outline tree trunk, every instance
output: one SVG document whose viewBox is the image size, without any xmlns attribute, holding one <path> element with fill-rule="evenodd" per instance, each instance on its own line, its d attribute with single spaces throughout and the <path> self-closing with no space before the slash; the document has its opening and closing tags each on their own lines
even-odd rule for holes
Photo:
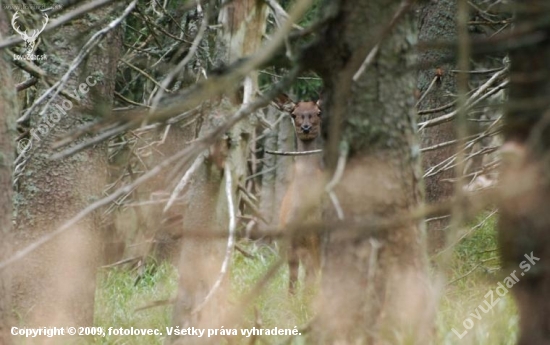
<svg viewBox="0 0 550 345">
<path fill-rule="evenodd" d="M 289 183 L 290 170 L 293 157 L 276 155 L 264 154 L 262 161 L 262 173 L 260 199 L 260 210 L 262 214 L 266 219 L 268 224 L 261 223 L 260 229 L 275 229 L 278 225 L 281 204 Z M 294 139 L 293 126 L 290 117 L 273 107 L 268 107 L 266 119 L 271 123 L 278 121 L 281 116 L 286 117 L 279 121 L 276 127 L 269 133 L 264 141 L 264 145 L 265 150 L 278 151 L 294 151 Z"/>
<path fill-rule="evenodd" d="M 547 208 L 550 203 L 550 159 L 550 130 L 548 114 L 550 107 L 550 67 L 548 63 L 550 56 L 550 30 L 545 22 L 550 15 L 547 1 L 538 0 L 516 1 L 517 9 L 517 28 L 531 28 L 529 35 L 543 38 L 528 45 L 517 48 L 510 52 L 511 67 L 510 72 L 509 105 L 505 117 L 505 143 L 502 149 L 503 165 L 501 178 L 502 194 L 498 225 L 500 250 L 505 274 L 515 273 L 519 281 L 512 289 L 518 306 L 520 317 L 520 332 L 519 345 L 541 345 L 550 343 L 550 325 L 548 321 L 550 306 L 548 302 L 550 291 L 550 215 Z"/>
<path fill-rule="evenodd" d="M 276 194 L 277 161 L 277 155 L 264 154 L 261 160 L 261 171 L 260 210 L 269 224 L 260 223 L 260 229 L 264 230 L 270 226 L 276 225 L 277 220 L 276 213 L 278 209 L 277 205 Z M 280 124 L 278 124 L 272 131 L 267 129 L 268 133 L 265 133 L 266 136 L 263 142 L 263 147 L 267 150 L 277 151 L 278 136 Z M 268 107 L 265 112 L 267 121 L 271 123 L 275 123 L 278 117 L 283 115 L 273 107 Z"/>
<path fill-rule="evenodd" d="M 456 69 L 453 49 L 434 49 L 423 50 L 420 54 L 419 61 L 421 68 L 418 75 L 417 86 L 418 93 L 422 98 L 418 106 L 418 111 L 441 108 L 447 105 L 452 105 L 439 111 L 433 112 L 422 118 L 426 120 L 436 118 L 449 112 L 454 108 L 453 104 L 457 90 L 456 79 L 451 70 Z M 426 1 L 421 11 L 420 22 L 419 41 L 426 43 L 437 41 L 452 42 L 457 42 L 456 13 L 456 0 L 441 0 L 439 1 Z M 425 172 L 437 166 L 433 172 L 428 174 L 425 179 L 426 195 L 426 203 L 433 204 L 441 202 L 453 195 L 454 185 L 448 180 L 454 177 L 454 168 L 436 172 L 442 167 L 441 163 L 450 157 L 455 153 L 455 145 L 448 145 L 437 149 L 427 151 L 422 154 L 423 167 Z M 454 140 L 456 136 L 454 130 L 454 122 L 447 122 L 436 126 L 424 128 L 420 133 L 423 148 L 430 147 Z M 431 253 L 441 249 L 445 242 L 445 229 L 449 224 L 449 218 L 429 220 L 427 226 L 428 248 Z M 443 73 L 438 76 L 438 70 Z"/>
<path fill-rule="evenodd" d="M 137 237 L 133 239 L 135 243 L 142 243 L 146 246 L 138 246 L 133 250 L 137 256 L 150 252 L 157 262 L 167 260 L 177 265 L 181 251 L 182 228 L 180 219 L 185 210 L 186 206 L 176 202 L 168 210 L 164 210 L 166 203 L 158 203 L 144 206 L 127 211 L 140 213 L 139 221 L 133 224 L 137 229 Z M 150 155 L 142 158 L 143 162 L 149 167 L 153 167 L 159 164 L 165 159 L 188 147 L 198 137 L 201 121 L 194 121 L 191 125 L 179 123 L 161 127 L 157 130 L 145 134 L 149 138 L 144 141 L 144 149 L 151 140 L 162 144 L 155 145 Z M 175 23 L 185 23 L 183 28 L 187 42 L 179 45 L 171 57 L 170 64 L 172 68 L 189 53 L 189 49 L 199 33 L 203 12 L 196 9 L 189 12 L 176 12 L 167 32 L 175 32 L 181 30 Z M 140 200 L 153 200 L 155 193 L 157 198 L 166 198 L 174 191 L 181 175 L 174 179 L 174 171 L 161 171 L 156 177 L 139 186 L 137 195 Z M 199 45 L 199 52 L 193 56 L 184 68 L 181 78 L 172 81 L 167 88 L 172 89 L 189 87 L 198 81 L 202 76 L 199 72 L 194 70 L 192 66 L 208 66 L 208 59 L 202 55 L 207 55 L 203 51 L 209 51 L 208 38 L 204 38 Z M 161 89 L 149 80 L 145 79 L 146 87 L 139 87 L 139 92 L 129 95 L 137 102 L 143 99 L 152 99 L 151 94 L 160 93 Z M 154 71 L 159 74 L 159 80 L 164 79 L 173 70 L 169 68 L 158 68 Z M 156 37 L 163 46 L 171 44 L 172 38 L 167 36 Z M 119 218 L 121 226 L 126 229 L 127 224 L 124 220 L 128 218 L 128 212 L 122 212 Z M 147 249 L 148 240 L 154 238 L 152 245 Z M 131 232 L 136 232 L 135 229 L 127 229 Z M 176 80 L 182 82 L 178 87 Z M 197 114 L 198 118 L 204 114 Z M 143 68 L 147 69 L 146 62 Z"/>
<path fill-rule="evenodd" d="M 329 121 L 326 151 L 328 167 L 333 171 L 339 147 L 349 147 L 348 160 L 341 180 L 335 189 L 344 214 L 342 225 L 332 228 L 323 275 L 322 292 L 318 302 L 319 315 L 316 331 L 325 343 L 397 343 L 407 339 L 411 343 L 426 344 L 432 327 L 432 308 L 428 306 L 426 263 L 422 226 L 412 222 L 378 230 L 376 225 L 405 215 L 419 204 L 421 195 L 419 146 L 416 141 L 413 94 L 414 76 L 406 72 L 412 63 L 410 52 L 412 42 L 408 38 L 415 35 L 412 22 L 408 15 L 401 18 L 389 37 L 384 39 L 376 58 L 355 83 L 352 79 L 381 34 L 398 10 L 401 1 L 339 1 L 330 8 L 332 17 L 321 43 L 307 53 L 304 61 L 312 63 L 324 80 L 328 95 L 324 106 Z M 327 222 L 335 222 L 334 207 L 330 203 L 326 208 Z"/>
<path fill-rule="evenodd" d="M 192 236 L 186 236 L 186 232 L 202 232 L 216 234 L 227 232 L 229 221 L 227 196 L 225 189 L 227 178 L 224 173 L 225 166 L 229 164 L 233 182 L 231 193 L 232 201 L 237 202 L 237 184 L 245 185 L 249 152 L 248 144 L 256 125 L 252 118 L 242 121 L 231 129 L 224 138 L 220 138 L 206 154 L 206 158 L 197 171 L 193 184 L 185 196 L 188 206 L 183 215 L 183 241 L 179 266 L 180 277 L 177 299 L 173 314 L 173 324 L 186 327 L 190 325 L 206 328 L 220 327 L 227 304 L 226 292 L 223 286 L 213 295 L 213 299 L 202 305 L 208 293 L 222 276 L 220 271 L 224 258 L 226 242 L 218 237 L 210 237 L 199 238 Z M 219 20 L 223 28 L 218 44 L 219 59 L 228 64 L 256 51 L 260 45 L 265 28 L 266 7 L 264 3 L 251 0 L 237 0 L 226 4 L 221 10 Z M 221 123 L 225 117 L 237 111 L 237 105 L 243 102 L 249 102 L 258 89 L 256 75 L 245 78 L 242 96 L 236 95 L 228 95 L 217 105 L 209 109 L 201 129 L 199 136 L 203 136 Z M 186 339 L 186 342 L 198 342 L 202 339 Z"/>
<path fill-rule="evenodd" d="M 16 247 L 23 248 L 48 235 L 92 202 L 100 198 L 106 182 L 107 164 L 107 144 L 100 144 L 61 160 L 50 160 L 52 144 L 78 128 L 91 122 L 98 116 L 109 114 L 112 103 L 117 65 L 121 44 L 119 34 L 112 31 L 91 53 L 70 77 L 64 89 L 73 95 L 79 89 L 81 100 L 79 105 L 58 95 L 48 107 L 44 118 L 36 109 L 31 115 L 30 122 L 32 130 L 30 137 L 32 148 L 27 154 L 25 168 L 18 181 Z M 99 214 L 96 213 L 26 257 L 15 265 L 16 273 L 12 288 L 16 312 L 29 318 L 24 321 L 39 326 L 79 325 L 90 326 L 93 321 L 96 270 L 102 253 L 102 236 L 99 226 Z M 90 35 L 89 28 L 95 24 L 82 18 L 59 28 L 43 38 L 52 44 L 41 67 L 53 77 L 61 77 L 75 58 Z M 108 18 L 109 10 L 98 11 L 98 18 Z M 75 141 L 71 146 L 81 144 L 86 138 Z M 37 94 L 42 94 L 46 89 L 39 87 Z"/>
<path fill-rule="evenodd" d="M 18 108 L 16 91 L 11 72 L 11 67 L 8 62 L 7 52 L 4 50 L 0 55 L 0 96 L 0 235 L 1 239 L 0 244 L 0 261 L 2 261 L 11 255 L 11 245 L 13 210 L 13 194 L 12 177 L 15 147 L 14 145 L 16 132 L 15 127 L 15 119 L 18 113 Z M 10 295 L 8 291 L 10 283 L 10 274 L 9 270 L 0 271 L 0 344 L 11 344 L 11 340 L 9 331 L 11 323 L 10 316 Z M 8 21 L 4 13 L 0 13 L 0 40 L 4 40 L 7 36 L 9 26 Z"/>
</svg>

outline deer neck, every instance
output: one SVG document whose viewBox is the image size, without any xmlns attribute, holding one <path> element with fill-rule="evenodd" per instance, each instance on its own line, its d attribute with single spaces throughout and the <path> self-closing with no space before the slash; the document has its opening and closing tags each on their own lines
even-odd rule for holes
<svg viewBox="0 0 550 345">
<path fill-rule="evenodd" d="M 315 150 L 319 149 L 319 140 L 317 139 L 305 141 L 297 139 L 297 151 L 300 152 Z"/>
<path fill-rule="evenodd" d="M 318 154 L 314 154 L 302 156 L 295 156 L 295 170 L 306 174 L 307 177 L 307 172 L 313 171 L 317 171 L 321 169 L 321 165 L 322 155 L 317 153 Z M 297 140 L 297 152 L 303 152 L 308 151 L 317 150 L 321 148 L 320 142 L 317 138 L 313 140 L 307 141 Z"/>
</svg>

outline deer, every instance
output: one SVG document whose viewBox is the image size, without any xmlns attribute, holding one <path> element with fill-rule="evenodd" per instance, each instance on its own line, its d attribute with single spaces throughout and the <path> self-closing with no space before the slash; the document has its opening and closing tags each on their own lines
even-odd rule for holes
<svg viewBox="0 0 550 345">
<path fill-rule="evenodd" d="M 294 296 L 297 286 L 300 263 L 305 267 L 306 285 L 311 285 L 321 265 L 321 234 L 308 229 L 307 233 L 300 232 L 300 228 L 321 220 L 321 213 L 319 202 L 323 188 L 323 177 L 322 173 L 323 167 L 321 155 L 312 154 L 295 156 L 291 181 L 282 201 L 279 217 L 279 223 L 283 231 L 292 230 L 287 256 L 289 271 L 289 293 Z M 285 94 L 277 98 L 275 102 L 278 108 L 289 114 L 292 118 L 296 137 L 296 152 L 303 152 L 317 150 L 321 147 L 321 102 L 305 101 L 294 103 Z"/>
<path fill-rule="evenodd" d="M 19 18 L 18 10 L 13 15 L 11 23 L 14 30 L 16 32 L 22 37 L 26 44 L 26 48 L 27 54 L 25 55 L 31 55 L 33 52 L 35 47 L 35 43 L 37 39 L 39 34 L 44 30 L 49 20 L 48 14 L 42 14 L 45 18 L 42 28 L 33 30 L 32 34 L 27 34 L 27 30 L 21 31 L 17 23 L 17 19 Z"/>
</svg>

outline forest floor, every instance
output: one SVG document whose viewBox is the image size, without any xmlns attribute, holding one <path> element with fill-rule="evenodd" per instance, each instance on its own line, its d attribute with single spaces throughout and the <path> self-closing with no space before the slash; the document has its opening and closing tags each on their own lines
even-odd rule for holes
<svg viewBox="0 0 550 345">
<path fill-rule="evenodd" d="M 510 292 L 501 298 L 495 292 L 493 302 L 487 294 L 491 289 L 493 293 L 502 279 L 494 229 L 497 220 L 493 214 L 485 214 L 459 235 L 462 239 L 452 247 L 453 254 L 451 263 L 447 271 L 448 279 L 441 295 L 436 321 L 438 334 L 436 344 L 479 344 L 498 345 L 515 344 L 518 330 L 518 317 Z M 168 305 L 153 307 L 139 311 L 135 310 L 156 301 L 169 300 L 177 294 L 177 272 L 170 264 L 163 264 L 151 269 L 135 286 L 136 272 L 122 269 L 102 269 L 96 301 L 96 325 L 105 328 L 158 328 L 164 336 L 112 336 L 88 338 L 85 343 L 102 344 L 162 344 L 166 336 L 166 328 L 171 326 L 172 306 Z M 288 272 L 285 264 L 262 290 L 262 294 L 249 307 L 240 327 L 249 329 L 254 327 L 266 329 L 275 327 L 292 329 L 297 325 L 301 332 L 313 315 L 310 305 L 313 294 L 302 291 L 297 297 L 289 297 L 287 292 Z M 241 244 L 255 258 L 248 258 L 235 250 L 230 276 L 231 292 L 229 303 L 236 306 L 279 258 L 275 249 L 266 245 Z M 257 344 L 308 344 L 307 331 L 292 339 L 287 336 L 264 336 Z M 240 335 L 230 337 L 232 344 L 250 344 L 250 339 Z M 485 301 L 492 306 L 488 312 Z"/>
</svg>

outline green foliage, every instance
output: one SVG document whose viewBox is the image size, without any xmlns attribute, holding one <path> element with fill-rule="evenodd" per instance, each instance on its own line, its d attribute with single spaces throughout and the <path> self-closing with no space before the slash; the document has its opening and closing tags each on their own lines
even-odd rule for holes
<svg viewBox="0 0 550 345">
<path fill-rule="evenodd" d="M 296 81 L 291 90 L 288 90 L 287 93 L 292 96 L 295 101 L 302 100 L 317 100 L 322 92 L 323 86 L 322 80 L 314 72 L 306 72 Z M 287 73 L 287 70 L 283 68 L 270 68 L 267 70 L 261 71 L 259 77 L 259 84 L 262 89 L 266 88 L 270 86 L 281 79 L 281 77 Z M 314 23 L 320 16 L 321 5 L 320 7 L 321 0 L 314 0 L 312 6 L 298 24 L 304 27 L 307 27 Z M 292 42 L 294 52 L 298 52 L 307 42 L 313 36 L 308 36 L 308 38 L 301 39 L 299 42 Z M 294 0 L 284 0 L 279 2 L 288 13 L 295 1 Z M 268 31 L 274 31 L 274 27 L 268 26 Z"/>
<path fill-rule="evenodd" d="M 323 82 L 317 75 L 312 72 L 300 76 L 291 88 L 287 93 L 292 96 L 294 101 L 305 100 L 305 101 L 310 100 L 314 101 L 318 100 L 323 90 Z M 274 73 L 271 68 L 270 70 L 261 71 L 259 75 L 259 83 L 261 89 L 267 89 L 272 85 L 281 79 L 286 72 L 284 69 Z"/>
<path fill-rule="evenodd" d="M 314 0 L 312 5 L 310 9 L 306 13 L 304 17 L 298 24 L 302 26 L 307 26 L 313 23 L 320 16 L 321 4 L 321 0 Z M 283 8 L 288 12 L 292 7 L 296 1 L 294 0 L 281 0 L 280 3 Z"/>
<path fill-rule="evenodd" d="M 323 85 L 322 80 L 311 73 L 311 76 L 305 76 L 299 79 L 293 86 L 293 94 L 297 96 L 297 100 L 318 100 L 322 92 Z"/>
</svg>

